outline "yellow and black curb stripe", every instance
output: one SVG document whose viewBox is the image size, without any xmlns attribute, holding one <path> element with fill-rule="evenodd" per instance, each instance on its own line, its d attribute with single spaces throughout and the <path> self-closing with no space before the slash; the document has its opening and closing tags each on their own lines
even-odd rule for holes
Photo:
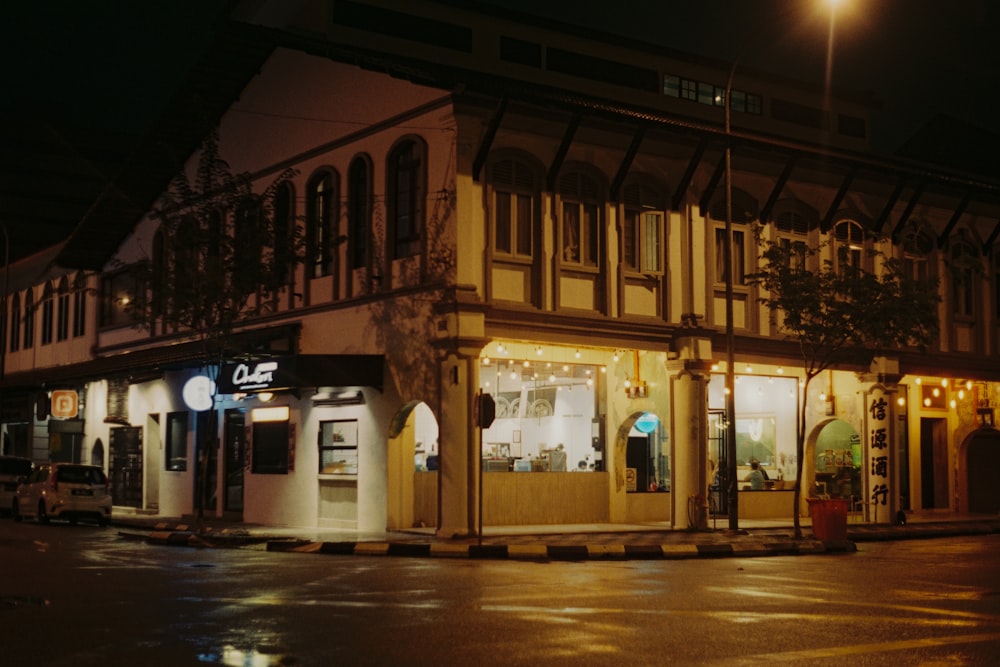
<svg viewBox="0 0 1000 667">
<path fill-rule="evenodd" d="M 333 555 L 417 557 L 573 561 L 596 560 L 664 560 L 671 559 L 808 555 L 831 553 L 854 553 L 857 546 L 849 540 L 734 543 L 673 545 L 639 544 L 584 544 L 574 545 L 518 544 L 463 544 L 440 542 L 318 542 L 299 540 L 277 540 L 267 542 L 267 551 L 290 553 L 315 553 Z"/>
</svg>

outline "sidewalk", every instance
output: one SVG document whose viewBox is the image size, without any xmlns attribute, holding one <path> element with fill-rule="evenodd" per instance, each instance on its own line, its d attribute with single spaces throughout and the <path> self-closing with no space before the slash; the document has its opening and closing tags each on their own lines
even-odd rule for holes
<svg viewBox="0 0 1000 667">
<path fill-rule="evenodd" d="M 371 533 L 334 529 L 274 527 L 231 522 L 213 518 L 205 519 L 203 531 L 196 530 L 196 519 L 132 514 L 114 514 L 112 521 L 124 538 L 142 539 L 154 544 L 208 548 L 265 547 L 268 551 L 346 555 L 516 559 L 539 560 L 662 559 L 853 553 L 858 542 L 881 540 L 920 539 L 951 536 L 1000 534 L 1000 515 L 961 515 L 942 511 L 908 512 L 906 526 L 863 524 L 849 520 L 846 540 L 816 540 L 809 517 L 801 518 L 802 540 L 794 540 L 792 520 L 740 520 L 738 532 L 729 531 L 727 517 L 710 517 L 708 531 L 672 530 L 668 523 L 630 524 L 583 524 L 531 526 L 486 526 L 483 536 L 438 536 L 432 528 L 416 528 L 406 531 Z"/>
</svg>

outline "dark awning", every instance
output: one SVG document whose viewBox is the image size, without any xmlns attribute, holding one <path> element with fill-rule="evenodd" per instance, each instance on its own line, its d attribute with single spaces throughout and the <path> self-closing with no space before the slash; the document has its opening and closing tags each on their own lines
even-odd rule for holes
<svg viewBox="0 0 1000 667">
<path fill-rule="evenodd" d="M 168 370 L 202 367 L 206 364 L 206 347 L 203 341 L 195 340 L 102 356 L 80 363 L 7 373 L 0 382 L 0 388 L 35 388 L 73 385 L 95 380 L 111 378 L 126 378 L 134 382 L 155 377 Z M 228 340 L 227 349 L 232 350 L 226 357 L 272 349 L 293 350 L 300 330 L 300 324 L 290 324 L 236 333 Z"/>
</svg>

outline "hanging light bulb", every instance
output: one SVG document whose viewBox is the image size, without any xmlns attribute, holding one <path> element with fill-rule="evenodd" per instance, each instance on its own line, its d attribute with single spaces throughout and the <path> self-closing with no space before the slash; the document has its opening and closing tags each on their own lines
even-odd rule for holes
<svg viewBox="0 0 1000 667">
<path fill-rule="evenodd" d="M 581 353 L 579 349 L 578 348 L 575 352 L 575 358 L 580 359 L 581 357 Z"/>
</svg>

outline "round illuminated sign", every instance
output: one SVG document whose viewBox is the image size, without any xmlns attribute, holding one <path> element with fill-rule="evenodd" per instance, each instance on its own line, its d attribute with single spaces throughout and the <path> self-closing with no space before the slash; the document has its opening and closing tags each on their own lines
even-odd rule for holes
<svg viewBox="0 0 1000 667">
<path fill-rule="evenodd" d="M 636 420 L 634 425 L 636 429 L 645 434 L 653 433 L 657 428 L 659 421 L 658 417 L 654 414 L 646 412 Z"/>
<path fill-rule="evenodd" d="M 215 384 L 212 380 L 205 376 L 194 376 L 187 381 L 183 387 L 182 394 L 185 405 L 192 410 L 197 411 L 205 411 L 211 409 L 214 403 Z"/>
</svg>

